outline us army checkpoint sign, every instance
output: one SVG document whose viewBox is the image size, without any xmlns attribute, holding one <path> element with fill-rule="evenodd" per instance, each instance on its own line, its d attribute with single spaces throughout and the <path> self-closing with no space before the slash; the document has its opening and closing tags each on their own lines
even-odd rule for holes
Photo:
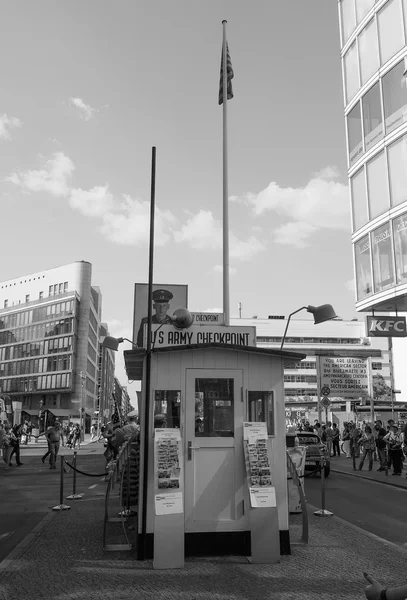
<svg viewBox="0 0 407 600">
<path fill-rule="evenodd" d="M 320 379 L 321 387 L 329 386 L 332 397 L 358 398 L 369 393 L 368 372 L 367 359 L 348 357 L 320 357 L 320 371 L 319 375 Z"/>
</svg>

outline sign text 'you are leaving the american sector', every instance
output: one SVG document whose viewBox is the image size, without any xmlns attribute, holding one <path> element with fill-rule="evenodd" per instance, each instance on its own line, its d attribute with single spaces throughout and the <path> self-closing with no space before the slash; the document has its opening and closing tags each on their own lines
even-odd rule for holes
<svg viewBox="0 0 407 600">
<path fill-rule="evenodd" d="M 319 375 L 320 379 L 321 387 L 327 386 L 330 390 L 330 396 L 336 396 L 353 398 L 369 394 L 368 375 L 367 360 L 362 358 L 342 357 L 320 357 L 320 371 Z"/>
</svg>

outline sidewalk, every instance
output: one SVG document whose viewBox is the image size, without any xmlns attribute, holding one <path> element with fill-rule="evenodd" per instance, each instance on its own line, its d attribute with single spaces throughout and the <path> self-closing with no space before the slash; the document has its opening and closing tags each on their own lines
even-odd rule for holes
<svg viewBox="0 0 407 600">
<path fill-rule="evenodd" d="M 141 562 L 136 560 L 135 551 L 117 552 L 103 552 L 102 545 L 104 501 L 102 497 L 68 502 L 71 506 L 70 511 L 50 512 L 34 531 L 0 565 L 0 600 L 50 599 L 57 600 L 98 600 L 110 598 L 117 600 L 265 600 L 292 600 L 327 599 L 352 600 L 364 598 L 363 570 L 373 574 L 388 586 L 405 580 L 406 550 L 372 536 L 336 517 L 317 518 L 309 506 L 310 543 L 305 546 L 299 543 L 301 532 L 301 515 L 290 516 L 292 552 L 291 556 L 283 556 L 277 565 L 254 565 L 245 557 L 194 558 L 186 560 L 184 569 L 159 571 L 153 570 L 151 561 Z"/>
<path fill-rule="evenodd" d="M 331 471 L 350 475 L 372 480 L 396 487 L 407 489 L 407 480 L 406 476 L 407 470 L 407 462 L 404 466 L 401 476 L 396 476 L 392 475 L 392 469 L 388 469 L 388 475 L 386 476 L 385 472 L 378 472 L 377 470 L 381 464 L 377 461 L 373 462 L 373 471 L 368 471 L 368 464 L 366 459 L 362 471 L 353 471 L 353 463 L 352 459 L 347 459 L 343 454 L 339 457 L 331 457 Z M 359 457 L 356 461 L 357 468 L 359 464 Z"/>
</svg>

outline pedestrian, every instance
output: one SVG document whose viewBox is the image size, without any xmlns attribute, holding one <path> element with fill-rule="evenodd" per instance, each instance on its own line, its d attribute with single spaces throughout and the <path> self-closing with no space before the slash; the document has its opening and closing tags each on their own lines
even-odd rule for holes
<svg viewBox="0 0 407 600">
<path fill-rule="evenodd" d="M 97 440 L 98 442 L 103 438 L 104 438 L 105 425 L 102 425 L 100 428 L 99 435 Z"/>
<path fill-rule="evenodd" d="M 403 433 L 399 431 L 398 426 L 394 424 L 394 420 L 392 425 L 390 425 L 390 429 L 389 433 L 384 436 L 384 440 L 388 446 L 388 466 L 390 469 L 393 465 L 393 470 L 392 475 L 401 475 L 403 460 L 404 455 L 402 449 L 403 437 Z"/>
<path fill-rule="evenodd" d="M 342 434 L 342 439 L 343 443 L 342 445 L 342 449 L 345 454 L 347 459 L 351 458 L 350 445 L 351 436 L 350 435 L 350 423 L 344 422 L 344 428 Z"/>
<path fill-rule="evenodd" d="M 12 443 L 15 437 L 11 429 L 10 424 L 6 423 L 3 428 L 2 432 L 1 441 L 1 447 L 3 458 L 4 463 L 5 461 L 5 470 L 8 470 L 11 465 L 10 460 L 11 455 L 13 448 Z"/>
<path fill-rule="evenodd" d="M 321 427 L 320 423 L 316 420 L 314 424 L 314 426 L 313 430 L 316 434 L 320 436 L 320 433 Z"/>
<path fill-rule="evenodd" d="M 356 466 L 356 460 L 360 455 L 360 449 L 359 440 L 361 436 L 361 431 L 354 423 L 350 423 L 350 430 L 349 428 L 350 436 L 350 454 L 352 459 L 353 465 L 353 470 L 357 471 Z"/>
<path fill-rule="evenodd" d="M 32 423 L 33 422 L 29 421 L 27 423 L 26 435 L 26 439 L 25 444 L 27 445 L 30 441 L 31 443 L 32 429 Z"/>
<path fill-rule="evenodd" d="M 15 437 L 15 440 L 12 441 L 12 451 L 10 457 L 10 465 L 11 463 L 11 459 L 15 454 L 16 460 L 16 466 L 22 466 L 23 464 L 20 459 L 20 445 L 21 439 L 23 432 L 23 424 L 19 424 L 14 426 L 12 430 Z"/>
<path fill-rule="evenodd" d="M 329 458 L 332 456 L 333 440 L 333 435 L 332 422 L 328 421 L 326 429 L 326 436 L 327 454 Z"/>
<path fill-rule="evenodd" d="M 97 435 L 96 428 L 94 424 L 92 424 L 91 429 L 91 436 L 90 440 L 91 442 L 95 439 Z"/>
<path fill-rule="evenodd" d="M 332 436 L 332 441 L 333 455 L 335 458 L 336 454 L 339 458 L 340 456 L 340 448 L 339 444 L 340 438 L 340 432 L 338 427 L 336 423 L 333 423 L 332 431 L 333 435 Z"/>
<path fill-rule="evenodd" d="M 48 428 L 45 434 L 48 444 L 48 451 L 42 459 L 43 464 L 44 463 L 46 456 L 50 455 L 49 461 L 50 469 L 56 469 L 56 460 L 58 453 L 60 445 L 60 424 L 56 421 L 53 426 Z"/>
<path fill-rule="evenodd" d="M 369 584 L 365 589 L 365 595 L 368 600 L 405 600 L 407 597 L 407 586 L 405 583 L 404 585 L 390 588 L 386 588 L 377 580 L 365 572 L 363 574 L 366 580 Z"/>
<path fill-rule="evenodd" d="M 363 454 L 360 461 L 358 470 L 362 470 L 365 459 L 367 455 L 369 460 L 369 465 L 368 470 L 371 471 L 373 467 L 373 454 L 375 447 L 375 440 L 370 426 L 366 425 L 364 432 L 357 442 L 359 445 L 363 444 Z"/>
<path fill-rule="evenodd" d="M 380 464 L 378 471 L 385 471 L 387 459 L 386 454 L 386 443 L 383 438 L 386 434 L 386 430 L 383 428 L 381 419 L 375 422 L 376 438 L 376 445 L 377 453 Z"/>
<path fill-rule="evenodd" d="M 76 423 L 73 433 L 73 440 L 72 442 L 74 450 L 77 446 L 78 451 L 80 449 L 81 437 L 81 429 L 78 423 Z"/>
</svg>

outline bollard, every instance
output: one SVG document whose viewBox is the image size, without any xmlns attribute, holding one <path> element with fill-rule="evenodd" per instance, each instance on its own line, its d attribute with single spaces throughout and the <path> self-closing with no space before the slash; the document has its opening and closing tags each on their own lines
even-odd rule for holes
<svg viewBox="0 0 407 600">
<path fill-rule="evenodd" d="M 60 456 L 61 461 L 60 476 L 60 504 L 51 509 L 57 511 L 61 510 L 61 511 L 70 509 L 70 506 L 63 504 L 63 488 L 64 466 L 64 456 Z"/>
<path fill-rule="evenodd" d="M 325 509 L 325 457 L 323 457 L 321 463 L 321 504 L 322 506 L 320 510 L 314 511 L 314 515 L 322 517 L 326 517 L 333 516 L 332 512 Z"/>
<path fill-rule="evenodd" d="M 73 491 L 71 495 L 67 496 L 67 499 L 80 499 L 84 496 L 83 492 L 82 494 L 76 494 L 76 467 L 77 451 L 74 451 L 73 467 Z"/>
</svg>

